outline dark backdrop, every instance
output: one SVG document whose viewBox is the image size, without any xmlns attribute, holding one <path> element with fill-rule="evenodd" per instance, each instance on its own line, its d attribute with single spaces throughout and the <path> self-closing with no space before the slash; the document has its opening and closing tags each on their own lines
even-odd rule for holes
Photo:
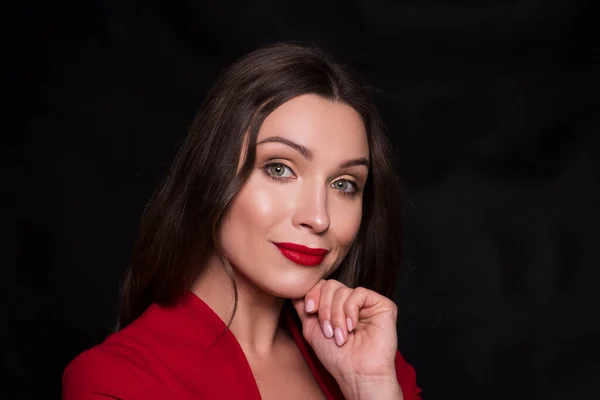
<svg viewBox="0 0 600 400">
<path fill-rule="evenodd" d="M 255 47 L 278 40 L 312 41 L 359 71 L 372 83 L 395 145 L 406 187 L 406 262 L 396 299 L 401 309 L 399 348 L 415 369 L 426 399 L 545 399 L 600 398 L 597 382 L 600 358 L 599 234 L 598 95 L 599 74 L 597 5 L 579 1 L 443 2 L 362 0 L 341 2 L 325 1 L 166 1 L 158 2 L 93 1 L 22 6 L 11 18 L 13 30 L 8 37 L 15 52 L 4 87 L 8 145 L 3 152 L 10 163 L 5 169 L 7 239 L 0 300 L 5 308 L 1 332 L 3 388 L 13 398 L 59 398 L 61 371 L 77 353 L 102 341 L 111 325 L 119 287 L 144 205 L 170 161 L 205 93 L 220 69 Z"/>
</svg>

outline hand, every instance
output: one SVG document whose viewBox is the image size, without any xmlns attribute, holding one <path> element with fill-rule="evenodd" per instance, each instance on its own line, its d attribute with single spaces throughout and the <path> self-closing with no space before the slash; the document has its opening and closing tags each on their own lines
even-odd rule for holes
<svg viewBox="0 0 600 400">
<path fill-rule="evenodd" d="M 303 298 L 294 300 L 293 303 L 303 325 L 303 334 L 321 362 L 337 381 L 347 398 L 356 397 L 367 388 L 374 394 L 373 390 L 379 386 L 385 393 L 396 393 L 395 398 L 402 398 L 395 371 L 395 358 L 397 350 L 397 335 L 396 330 L 397 308 L 393 301 L 373 291 L 360 287 L 353 289 L 335 280 L 320 280 Z"/>
</svg>

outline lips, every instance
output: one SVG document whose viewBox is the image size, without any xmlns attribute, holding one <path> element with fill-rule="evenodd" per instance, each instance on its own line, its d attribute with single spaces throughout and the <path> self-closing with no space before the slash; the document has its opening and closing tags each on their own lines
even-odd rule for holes
<svg viewBox="0 0 600 400">
<path fill-rule="evenodd" d="M 325 249 L 315 248 L 311 248 L 295 243 L 274 243 L 285 257 L 298 264 L 306 266 L 316 266 L 322 263 L 325 256 L 329 251 Z"/>
</svg>

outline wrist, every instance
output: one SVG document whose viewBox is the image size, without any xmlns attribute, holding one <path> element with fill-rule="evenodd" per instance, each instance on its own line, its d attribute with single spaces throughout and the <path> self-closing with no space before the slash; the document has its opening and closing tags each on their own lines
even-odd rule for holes
<svg viewBox="0 0 600 400">
<path fill-rule="evenodd" d="M 344 380 L 340 387 L 346 399 L 351 400 L 403 400 L 402 391 L 398 382 L 395 374 L 391 375 L 374 377 L 359 377 L 348 380 Z"/>
</svg>

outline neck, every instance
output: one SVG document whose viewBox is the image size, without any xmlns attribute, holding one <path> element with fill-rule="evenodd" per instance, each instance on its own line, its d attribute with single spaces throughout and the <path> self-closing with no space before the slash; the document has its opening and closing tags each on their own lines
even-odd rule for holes
<svg viewBox="0 0 600 400">
<path fill-rule="evenodd" d="M 231 321 L 230 329 L 247 355 L 259 357 L 268 357 L 273 352 L 277 339 L 281 337 L 281 332 L 279 323 L 284 300 L 269 294 L 250 282 L 241 274 L 234 270 L 234 278 L 237 284 L 238 298 L 236 313 L 231 320 L 236 296 L 230 276 L 226 271 L 222 261 L 217 255 L 213 255 L 193 284 L 190 290 L 199 297 L 227 324 Z"/>
</svg>

